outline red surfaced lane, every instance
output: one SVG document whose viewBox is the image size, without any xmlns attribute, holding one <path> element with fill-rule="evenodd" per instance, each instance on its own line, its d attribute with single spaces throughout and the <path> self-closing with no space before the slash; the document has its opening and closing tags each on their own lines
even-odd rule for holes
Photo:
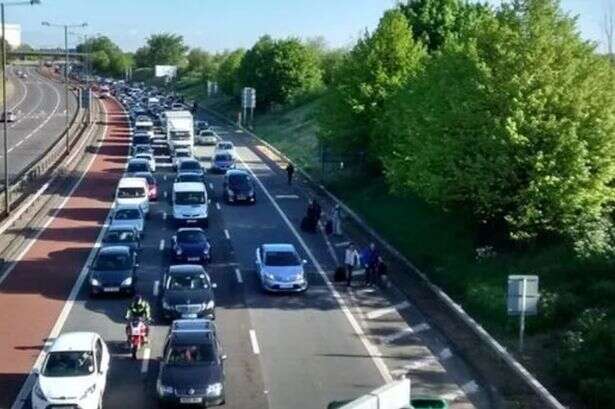
<svg viewBox="0 0 615 409">
<path fill-rule="evenodd" d="M 112 203 L 114 190 L 125 166 L 128 143 L 128 125 L 118 102 L 105 99 L 107 129 L 100 149 L 96 155 L 85 177 L 64 206 L 0 286 L 0 408 L 10 407 L 57 319 L 100 231 Z"/>
</svg>

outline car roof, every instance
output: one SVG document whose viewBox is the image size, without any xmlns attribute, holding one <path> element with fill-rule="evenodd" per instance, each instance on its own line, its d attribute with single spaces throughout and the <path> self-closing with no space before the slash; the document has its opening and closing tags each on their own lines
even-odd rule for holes
<svg viewBox="0 0 615 409">
<path fill-rule="evenodd" d="M 113 246 L 107 246 L 103 247 L 99 250 L 98 254 L 106 254 L 113 253 L 111 254 L 126 253 L 130 253 L 130 249 L 128 246 L 120 245 L 115 245 Z"/>
<path fill-rule="evenodd" d="M 194 264 L 180 264 L 176 265 L 169 266 L 169 273 L 174 274 L 191 274 L 198 273 L 207 274 L 203 266 Z"/>
<path fill-rule="evenodd" d="M 134 227 L 122 225 L 110 225 L 107 229 L 106 233 L 114 231 L 130 231 L 134 233 L 135 231 Z"/>
<path fill-rule="evenodd" d="M 176 192 L 205 192 L 206 190 L 205 186 L 203 183 L 199 182 L 177 182 L 173 184 L 173 190 Z"/>
<path fill-rule="evenodd" d="M 274 243 L 276 244 L 263 244 L 263 249 L 266 251 L 296 251 L 294 245 L 290 244 Z"/>
<path fill-rule="evenodd" d="M 98 335 L 98 334 L 91 332 L 71 332 L 62 334 L 56 338 L 48 352 L 75 351 L 91 351 L 94 342 Z"/>
<path fill-rule="evenodd" d="M 237 175 L 250 176 L 249 172 L 239 169 L 230 169 L 232 170 L 228 170 L 225 176 L 228 177 L 228 176 Z"/>
<path fill-rule="evenodd" d="M 202 332 L 200 333 L 215 332 L 215 325 L 212 320 L 204 319 L 179 319 L 173 321 L 170 327 L 170 331 L 173 333 L 185 333 L 190 332 L 195 333 Z"/>
<path fill-rule="evenodd" d="M 123 187 L 142 187 L 147 184 L 147 180 L 141 177 L 122 177 L 119 182 L 118 187 L 122 188 Z M 139 159 L 140 161 L 144 161 L 145 160 Z"/>
</svg>

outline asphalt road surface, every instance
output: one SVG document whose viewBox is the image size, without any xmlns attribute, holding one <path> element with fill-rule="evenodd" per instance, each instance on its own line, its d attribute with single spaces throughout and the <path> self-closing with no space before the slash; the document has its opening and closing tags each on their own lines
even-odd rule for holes
<svg viewBox="0 0 615 409">
<path fill-rule="evenodd" d="M 447 396 L 454 408 L 488 408 L 483 392 L 467 368 L 421 318 L 420 313 L 402 300 L 396 300 L 378 290 L 358 287 L 351 290 L 330 281 L 343 247 L 327 241 L 319 234 L 303 234 L 297 227 L 305 212 L 307 198 L 301 186 L 287 186 L 285 175 L 269 152 L 243 133 L 208 118 L 222 138 L 233 140 L 240 158 L 239 168 L 249 169 L 258 179 L 256 205 L 227 205 L 222 202 L 222 176 L 209 174 L 210 220 L 207 231 L 213 246 L 213 260 L 206 268 L 218 287 L 216 291 L 216 320 L 226 360 L 226 408 L 251 408 L 294 409 L 325 408 L 330 402 L 358 397 L 401 375 L 409 374 L 415 392 Z M 103 143 L 103 154 L 69 202 L 70 210 L 62 210 L 36 244 L 39 253 L 26 252 L 25 259 L 34 257 L 38 264 L 30 260 L 18 277 L 21 261 L 0 287 L 0 314 L 7 296 L 12 297 L 11 309 L 22 308 L 19 320 L 27 322 L 35 313 L 49 309 L 32 327 L 19 333 L 20 338 L 0 346 L 0 380 L 12 380 L 14 388 L 3 390 L 10 397 L 0 404 L 14 401 L 18 387 L 25 378 L 27 365 L 35 361 L 50 332 L 96 331 L 108 342 L 112 356 L 104 406 L 111 408 L 151 408 L 156 406 L 155 384 L 162 346 L 169 325 L 162 320 L 157 299 L 159 280 L 170 263 L 169 245 L 174 229 L 169 198 L 174 175 L 166 149 L 160 144 L 156 149 L 158 163 L 159 201 L 151 206 L 138 273 L 138 291 L 151 302 L 154 317 L 149 346 L 135 362 L 125 345 L 124 316 L 129 300 L 117 297 L 90 299 L 85 285 L 69 295 L 72 283 L 87 276 L 85 248 L 92 247 L 95 227 L 100 225 L 110 204 L 114 180 L 125 162 L 128 131 L 114 102 L 104 103 L 115 121 Z M 310 287 L 304 295 L 268 295 L 261 291 L 254 269 L 254 253 L 257 246 L 266 243 L 293 243 L 302 257 L 308 260 L 307 270 Z M 0 338 L 8 340 L 17 319 L 5 313 L 0 330 Z M 58 276 L 56 282 L 33 279 L 42 259 L 47 267 L 44 272 Z M 213 147 L 197 146 L 196 155 L 208 169 Z M 15 402 L 13 409 L 29 408 L 28 393 L 25 400 Z M 13 354 L 21 354 L 17 364 L 5 365 Z M 102 175 L 113 175 L 102 188 L 98 180 Z M 70 308 L 58 309 L 68 297 Z M 64 255 L 72 255 L 69 264 Z"/>
<path fill-rule="evenodd" d="M 8 124 L 9 174 L 13 177 L 20 172 L 30 164 L 55 141 L 65 128 L 66 121 L 65 116 L 66 111 L 64 86 L 59 82 L 51 80 L 41 75 L 36 67 L 28 66 L 16 66 L 6 71 L 13 86 L 13 92 L 8 102 L 8 108 L 17 114 L 17 121 Z M 75 111 L 77 102 L 74 94 L 69 93 L 69 115 L 73 115 Z M 27 79 L 19 78 L 14 74 L 18 68 L 27 73 Z M 0 181 L 4 181 L 4 163 L 0 168 Z M 0 151 L 0 160 L 4 159 Z"/>
</svg>

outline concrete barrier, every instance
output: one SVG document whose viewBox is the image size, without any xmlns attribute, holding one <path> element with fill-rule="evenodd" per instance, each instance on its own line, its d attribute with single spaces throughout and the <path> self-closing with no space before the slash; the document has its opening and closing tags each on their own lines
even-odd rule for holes
<svg viewBox="0 0 615 409">
<path fill-rule="evenodd" d="M 351 402 L 344 405 L 339 409 L 398 409 L 409 408 L 410 404 L 411 388 L 411 384 L 410 379 L 404 378 L 381 387 Z"/>
</svg>

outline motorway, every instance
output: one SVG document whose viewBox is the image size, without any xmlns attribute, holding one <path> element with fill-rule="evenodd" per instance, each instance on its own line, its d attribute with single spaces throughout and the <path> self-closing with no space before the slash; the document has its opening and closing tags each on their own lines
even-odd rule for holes
<svg viewBox="0 0 615 409">
<path fill-rule="evenodd" d="M 64 86 L 60 82 L 49 79 L 40 74 L 37 67 L 31 66 L 12 66 L 7 72 L 9 81 L 13 84 L 13 91 L 8 102 L 8 108 L 17 114 L 17 121 L 8 124 L 9 174 L 13 177 L 24 169 L 55 141 L 65 128 L 65 114 L 66 110 Z M 72 92 L 69 96 L 69 114 L 73 115 L 75 111 L 77 102 Z M 26 79 L 18 78 L 15 73 L 19 68 L 28 74 Z M 0 169 L 0 181 L 4 181 L 4 164 Z"/>
<path fill-rule="evenodd" d="M 324 408 L 332 401 L 355 398 L 401 375 L 410 375 L 414 392 L 447 396 L 453 408 L 489 408 L 484 392 L 467 367 L 409 303 L 379 289 L 367 289 L 357 285 L 353 290 L 331 282 L 332 273 L 343 250 L 340 242 L 326 240 L 323 235 L 302 233 L 297 227 L 305 211 L 308 193 L 302 185 L 288 186 L 280 164 L 270 152 L 243 132 L 201 115 L 215 126 L 220 137 L 234 141 L 240 161 L 238 167 L 248 169 L 258 178 L 257 202 L 254 206 L 227 205 L 222 202 L 222 176 L 209 174 L 210 222 L 207 231 L 213 246 L 213 260 L 206 268 L 216 284 L 217 324 L 226 360 L 226 408 Z M 108 344 L 113 355 L 104 405 L 111 408 L 150 408 L 156 405 L 155 383 L 162 346 L 168 326 L 160 317 L 157 296 L 160 277 L 170 262 L 169 245 L 174 229 L 170 217 L 169 194 L 174 176 L 166 149 L 160 144 L 157 150 L 160 200 L 153 204 L 145 232 L 144 247 L 138 272 L 138 290 L 152 303 L 155 321 L 152 327 L 150 346 L 136 362 L 131 359 L 124 341 L 124 314 L 129 300 L 118 298 L 90 298 L 83 282 L 90 248 L 99 246 L 96 237 L 110 207 L 115 183 L 125 165 L 129 130 L 116 102 L 106 101 L 108 124 L 102 146 L 83 182 L 50 220 L 50 224 L 0 285 L 0 404 L 0 408 L 9 407 L 39 352 L 57 333 L 88 330 L 99 332 Z M 254 271 L 254 250 L 263 242 L 293 243 L 302 257 L 308 260 L 307 271 L 311 288 L 303 295 L 267 295 L 261 291 Z M 198 146 L 195 154 L 208 169 L 213 148 Z M 14 402 L 12 409 L 29 408 L 28 392 L 31 383 L 22 388 L 24 400 Z M 20 311 L 19 318 L 12 311 Z"/>
</svg>

